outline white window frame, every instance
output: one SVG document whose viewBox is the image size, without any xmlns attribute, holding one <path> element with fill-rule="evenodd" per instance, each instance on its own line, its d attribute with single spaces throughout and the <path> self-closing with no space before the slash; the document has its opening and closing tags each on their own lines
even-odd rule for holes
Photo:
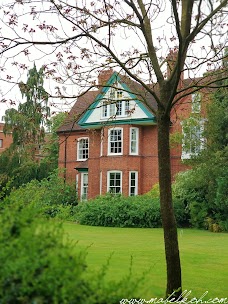
<svg viewBox="0 0 228 304">
<path fill-rule="evenodd" d="M 102 195 L 102 171 L 100 171 L 100 195 Z"/>
<path fill-rule="evenodd" d="M 108 116 L 108 106 L 107 101 L 103 101 L 102 104 L 102 108 L 101 106 L 102 113 L 101 117 L 103 118 L 107 118 Z"/>
<path fill-rule="evenodd" d="M 89 138 L 87 137 L 80 137 L 82 138 L 78 138 L 77 143 L 77 161 L 86 161 L 89 157 Z M 88 153 L 88 157 L 86 158 L 80 158 L 80 150 L 84 150 L 82 149 L 80 149 L 80 142 L 83 140 L 87 140 L 88 142 L 88 149 L 87 147 Z M 87 149 L 85 148 L 84 148 L 85 150 Z"/>
<path fill-rule="evenodd" d="M 125 117 L 130 115 L 130 100 L 125 98 L 123 91 L 124 90 L 111 88 L 109 92 L 107 92 L 108 97 L 102 102 L 101 111 L 101 118 L 106 119 L 106 118 L 115 117 Z"/>
<path fill-rule="evenodd" d="M 3 148 L 3 139 L 0 139 L 0 148 Z"/>
<path fill-rule="evenodd" d="M 129 171 L 129 196 L 135 196 L 138 195 L 138 171 Z M 134 187 L 131 185 L 132 179 L 131 177 L 132 173 L 133 173 L 135 174 L 135 178 L 134 193 L 133 195 L 131 193 L 131 189 Z"/>
<path fill-rule="evenodd" d="M 129 149 L 129 154 L 132 155 L 138 155 L 139 153 L 139 128 L 135 127 L 131 127 L 130 129 L 130 133 L 129 140 L 130 138 Z M 132 152 L 132 145 L 133 141 L 132 136 L 132 130 L 135 130 L 136 132 L 136 141 L 135 139 L 136 144 L 135 148 L 136 148 L 135 152 Z"/>
<path fill-rule="evenodd" d="M 82 172 L 81 175 L 81 190 L 80 197 L 81 201 L 86 201 L 88 198 L 88 172 Z M 84 178 L 87 174 L 87 184 L 84 183 Z"/>
<path fill-rule="evenodd" d="M 108 131 L 108 155 L 113 155 L 111 156 L 118 155 L 123 155 L 123 128 L 110 128 Z M 112 152 L 111 151 L 111 141 L 112 131 L 121 131 L 121 152 L 116 152 L 118 153 Z"/>
<path fill-rule="evenodd" d="M 200 142 L 199 146 L 196 147 L 197 150 L 196 151 L 192 151 L 193 148 L 191 144 L 192 141 L 194 145 L 194 140 L 193 136 L 197 133 L 196 132 L 192 132 L 193 133 L 189 135 L 189 149 L 186 149 L 185 146 L 186 134 L 184 131 L 184 122 L 181 123 L 182 127 L 183 140 L 182 141 L 182 150 L 181 159 L 183 160 L 188 159 L 192 159 L 190 158 L 195 157 L 204 149 L 205 143 L 205 139 L 202 135 L 204 130 L 204 124 L 205 120 L 203 119 L 199 119 L 198 121 L 199 125 L 196 124 L 196 125 L 192 127 L 199 127 L 199 132 L 198 134 L 199 138 L 195 139 L 199 142 Z M 193 131 L 191 130 L 191 126 L 189 126 L 189 132 Z M 189 119 L 193 119 L 195 118 L 191 118 Z M 188 123 L 188 121 L 185 122 Z"/>
<path fill-rule="evenodd" d="M 109 193 L 118 194 L 122 194 L 122 171 L 116 170 L 110 170 L 112 171 L 107 171 L 107 192 Z M 112 193 L 111 188 L 113 188 L 116 186 L 111 186 L 110 183 L 111 180 L 110 177 L 111 174 L 120 174 L 120 184 L 119 189 L 120 187 L 120 192 L 116 193 L 117 192 L 113 192 Z M 118 187 L 117 185 L 116 187 Z"/>
<path fill-rule="evenodd" d="M 77 195 L 78 193 L 78 188 L 79 184 L 78 186 L 79 180 L 79 174 L 76 174 L 76 179 L 75 183 L 76 181 L 75 187 Z"/>
</svg>

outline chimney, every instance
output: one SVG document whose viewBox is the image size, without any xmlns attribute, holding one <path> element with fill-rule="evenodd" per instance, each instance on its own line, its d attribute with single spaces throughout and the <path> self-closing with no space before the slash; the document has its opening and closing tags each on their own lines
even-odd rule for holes
<svg viewBox="0 0 228 304">
<path fill-rule="evenodd" d="M 113 70 L 111 68 L 107 70 L 103 70 L 99 73 L 98 78 L 98 85 L 100 86 L 105 85 L 105 84 L 109 79 L 112 75 L 113 74 Z"/>
</svg>

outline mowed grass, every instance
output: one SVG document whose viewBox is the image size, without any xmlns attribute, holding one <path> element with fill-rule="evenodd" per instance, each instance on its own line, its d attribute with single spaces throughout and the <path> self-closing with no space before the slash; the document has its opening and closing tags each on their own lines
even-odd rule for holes
<svg viewBox="0 0 228 304">
<path fill-rule="evenodd" d="M 108 269 L 107 280 L 119 280 L 128 274 L 131 262 L 131 255 L 133 258 L 133 262 L 132 275 L 136 278 L 145 275 L 145 282 L 140 292 L 139 296 L 143 298 L 149 299 L 153 297 L 163 297 L 166 284 L 166 271 L 162 229 L 119 228 L 82 226 L 74 223 L 64 223 L 64 228 L 68 238 L 78 242 L 74 250 L 78 250 L 87 248 L 87 262 L 88 266 L 92 271 L 99 270 L 107 261 L 111 255 L 111 258 Z M 178 229 L 182 268 L 183 290 L 192 291 L 188 298 L 195 297 L 199 298 L 208 290 L 208 294 L 204 299 L 214 298 L 216 297 L 221 298 L 228 297 L 228 234 L 222 233 L 217 234 L 205 231 L 186 229 Z"/>
</svg>

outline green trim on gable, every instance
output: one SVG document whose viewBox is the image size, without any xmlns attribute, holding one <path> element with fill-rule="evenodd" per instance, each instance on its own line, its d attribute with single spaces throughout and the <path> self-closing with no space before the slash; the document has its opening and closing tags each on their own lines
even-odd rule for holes
<svg viewBox="0 0 228 304">
<path fill-rule="evenodd" d="M 105 126 L 126 125 L 156 125 L 156 121 L 155 117 L 151 119 L 146 118 L 142 119 L 131 119 L 115 120 L 111 120 L 102 122 L 84 123 L 83 123 L 79 125 L 83 128 L 101 128 Z"/>
<path fill-rule="evenodd" d="M 117 72 L 114 72 L 103 88 L 100 94 L 96 97 L 94 101 L 88 108 L 85 114 L 79 119 L 78 123 L 81 127 L 85 126 L 86 122 L 92 113 L 97 107 L 100 101 L 102 101 L 104 95 L 116 81 L 120 83 L 120 84 L 124 89 L 126 91 L 147 116 L 148 118 L 145 119 L 150 119 L 155 120 L 155 116 L 148 110 L 144 104 L 137 99 L 136 95 L 133 94 L 125 83 L 121 81 L 121 79 Z M 100 124 L 100 122 L 96 122 L 98 123 L 91 123 L 94 125 Z M 134 119 L 135 122 L 138 119 Z M 107 124 L 108 122 L 109 121 L 104 122 Z M 121 120 L 122 122 L 125 120 Z M 89 123 L 88 126 L 90 125 Z"/>
<path fill-rule="evenodd" d="M 129 88 L 128 87 L 125 83 L 121 82 L 120 84 L 122 85 L 125 91 L 127 91 L 127 92 L 136 103 L 141 109 L 148 117 L 149 118 L 154 118 L 154 116 L 145 106 L 142 102 L 138 100 L 135 94 L 131 93 Z"/>
</svg>

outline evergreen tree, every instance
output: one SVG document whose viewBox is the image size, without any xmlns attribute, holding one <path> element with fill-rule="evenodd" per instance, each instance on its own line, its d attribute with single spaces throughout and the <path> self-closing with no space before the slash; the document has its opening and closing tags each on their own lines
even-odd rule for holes
<svg viewBox="0 0 228 304">
<path fill-rule="evenodd" d="M 14 109 L 10 109 L 6 111 L 5 116 L 5 122 L 4 131 L 5 133 L 12 132 L 13 140 L 13 145 L 18 147 L 21 151 L 28 149 L 30 154 L 34 160 L 35 154 L 35 147 L 40 144 L 44 142 L 45 130 L 45 126 L 50 115 L 50 110 L 48 106 L 48 95 L 45 90 L 43 86 L 44 81 L 43 78 L 43 67 L 38 72 L 35 63 L 33 68 L 29 70 L 28 75 L 28 79 L 25 85 L 22 81 L 19 85 L 20 90 L 22 95 L 22 98 L 26 98 L 26 102 L 18 104 L 18 110 Z"/>
</svg>

